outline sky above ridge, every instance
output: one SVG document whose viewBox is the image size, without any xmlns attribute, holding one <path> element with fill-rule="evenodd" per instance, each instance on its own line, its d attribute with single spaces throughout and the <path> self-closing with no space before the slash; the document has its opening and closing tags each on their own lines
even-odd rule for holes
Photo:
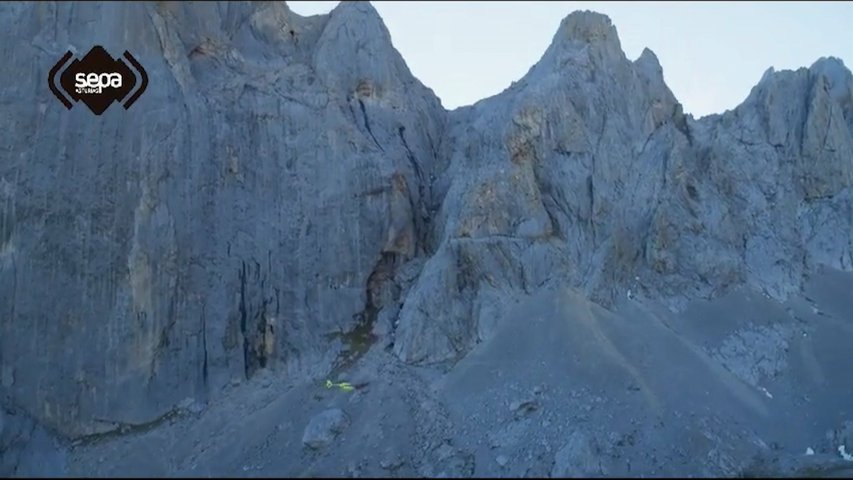
<svg viewBox="0 0 853 480">
<path fill-rule="evenodd" d="M 381 2 L 371 2 L 385 22 L 394 44 L 415 76 L 434 91 L 448 110 L 470 104 L 500 92 L 519 79 L 539 60 L 552 40 L 562 18 L 576 10 L 592 10 L 608 15 L 616 27 L 622 47 L 629 59 L 635 60 L 646 46 L 655 52 L 663 68 L 665 81 L 687 112 L 697 117 L 732 109 L 743 101 L 766 69 L 772 66 L 777 70 L 808 67 L 820 57 L 833 56 L 841 59 L 849 69 L 853 60 L 853 2 L 530 2 Z M 287 3 L 293 11 L 301 15 L 325 14 L 336 6 L 337 1 L 293 1 Z"/>
</svg>

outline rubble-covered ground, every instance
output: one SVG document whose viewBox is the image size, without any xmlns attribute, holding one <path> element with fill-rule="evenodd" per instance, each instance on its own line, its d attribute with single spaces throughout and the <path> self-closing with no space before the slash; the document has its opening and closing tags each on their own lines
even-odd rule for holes
<svg viewBox="0 0 853 480">
<path fill-rule="evenodd" d="M 845 461 L 839 450 L 853 451 L 853 424 L 850 420 L 853 390 L 847 366 L 853 326 L 844 316 L 853 306 L 845 292 L 853 287 L 853 275 L 829 272 L 816 278 L 802 295 L 780 304 L 756 292 L 737 292 L 713 302 L 698 302 L 678 316 L 647 300 L 625 300 L 610 311 L 597 306 L 572 289 L 553 289 L 523 298 L 498 323 L 494 333 L 458 363 L 429 367 L 406 366 L 378 342 L 353 366 L 340 371 L 335 381 L 349 381 L 356 389 L 347 392 L 319 381 L 291 384 L 271 371 L 235 386 L 203 410 L 190 405 L 156 427 L 91 438 L 52 449 L 38 428 L 31 436 L 32 447 L 18 458 L 16 475 L 127 476 L 485 476 L 489 477 L 596 476 L 850 476 L 853 462 Z"/>
</svg>

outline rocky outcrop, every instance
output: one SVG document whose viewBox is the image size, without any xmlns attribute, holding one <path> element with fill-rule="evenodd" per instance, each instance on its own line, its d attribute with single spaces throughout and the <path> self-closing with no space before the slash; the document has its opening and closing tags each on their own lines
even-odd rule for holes
<svg viewBox="0 0 853 480">
<path fill-rule="evenodd" d="M 489 338 L 506 310 L 520 298 L 541 289 L 575 286 L 604 307 L 630 294 L 661 301 L 677 311 L 691 299 L 716 297 L 745 284 L 780 300 L 796 290 L 818 265 L 853 271 L 853 79 L 839 59 L 822 59 L 806 70 L 767 72 L 743 104 L 729 112 L 696 120 L 686 114 L 665 83 L 661 66 L 649 49 L 633 62 L 623 54 L 615 28 L 606 16 L 580 11 L 565 17 L 541 61 L 503 93 L 449 113 L 409 71 L 375 10 L 367 3 L 342 3 L 328 15 L 301 17 L 279 2 L 59 4 L 0 4 L 0 50 L 8 65 L 0 71 L 0 127 L 9 134 L 0 151 L 0 354 L 3 403 L 18 406 L 64 436 L 80 437 L 157 423 L 189 400 L 202 403 L 265 368 L 294 380 L 323 375 L 339 364 L 338 355 L 366 348 L 364 332 L 379 332 L 398 357 L 414 364 L 460 359 L 475 343 Z M 115 107 L 99 117 L 80 107 L 67 112 L 44 87 L 45 74 L 68 49 L 83 55 L 95 43 L 114 54 L 128 50 L 146 67 L 149 89 L 129 111 Z"/>
<path fill-rule="evenodd" d="M 728 287 L 744 283 L 760 289 L 773 298 L 783 299 L 801 287 L 802 279 L 820 265 L 846 270 L 853 269 L 850 198 L 853 162 L 853 130 L 849 126 L 853 80 L 839 59 L 821 59 L 808 69 L 766 73 L 745 102 L 732 111 L 688 123 L 694 135 L 694 154 L 673 174 L 671 187 L 655 221 L 656 231 L 647 251 L 652 269 L 663 274 L 661 292 L 672 295 L 690 285 L 697 296 L 716 296 Z"/>
<path fill-rule="evenodd" d="M 339 409 L 330 409 L 318 414 L 311 419 L 305 429 L 302 440 L 303 444 L 307 447 L 313 449 L 319 449 L 328 446 L 334 439 L 339 434 L 348 426 L 350 421 L 346 413 Z"/>
</svg>

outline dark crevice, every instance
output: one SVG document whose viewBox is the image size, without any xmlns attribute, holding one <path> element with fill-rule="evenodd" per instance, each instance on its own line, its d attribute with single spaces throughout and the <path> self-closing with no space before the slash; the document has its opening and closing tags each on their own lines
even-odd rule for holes
<svg viewBox="0 0 853 480">
<path fill-rule="evenodd" d="M 686 187 L 688 195 L 693 201 L 697 201 L 699 200 L 698 196 L 698 192 L 695 186 L 689 183 Z"/>
<path fill-rule="evenodd" d="M 362 114 L 364 125 L 374 142 L 380 150 L 384 152 L 384 149 L 378 141 L 375 136 L 371 129 L 365 106 L 362 100 L 358 99 L 359 106 Z"/>
<path fill-rule="evenodd" d="M 427 129 L 426 135 L 431 151 L 434 161 L 438 161 L 439 157 L 439 153 L 440 143 L 437 145 L 433 138 Z"/>
<path fill-rule="evenodd" d="M 158 345 L 158 354 L 161 354 L 163 349 L 167 348 L 170 344 L 169 337 L 177 322 L 179 294 L 180 290 L 180 275 L 176 275 L 174 285 L 172 291 L 172 296 L 169 303 L 167 318 L 168 318 L 168 323 L 162 331 L 161 334 L 160 345 Z"/>
<path fill-rule="evenodd" d="M 266 321 L 266 310 L 269 300 L 265 298 L 263 301 L 262 306 L 256 326 L 256 333 L 261 342 L 255 349 L 254 356 L 260 368 L 266 368 L 268 364 L 268 357 L 266 347 L 267 336 L 273 334 L 274 332 L 273 326 Z"/>
<path fill-rule="evenodd" d="M 280 290 L 278 287 L 274 287 L 275 292 L 276 312 L 276 316 L 277 318 L 279 314 L 280 316 Z"/>
<path fill-rule="evenodd" d="M 835 194 L 817 194 L 813 195 L 806 195 L 803 200 L 804 203 L 809 204 L 816 202 L 823 201 L 829 201 L 834 200 Z"/>
<path fill-rule="evenodd" d="M 592 212 L 594 205 L 594 188 L 593 177 L 592 175 L 588 175 L 586 180 L 587 194 L 589 202 L 590 214 Z"/>
<path fill-rule="evenodd" d="M 560 210 L 561 206 L 555 197 L 555 192 L 551 183 L 547 181 L 543 181 L 541 168 L 542 162 L 537 160 L 534 164 L 533 169 L 534 181 L 540 192 L 541 204 L 549 220 L 551 227 L 551 236 L 555 237 L 561 240 L 565 240 L 559 220 L 555 214 L 554 209 Z"/>
<path fill-rule="evenodd" d="M 209 374 L 208 365 L 208 348 L 206 330 L 206 309 L 204 305 L 202 307 L 202 315 L 201 320 L 203 355 L 202 376 L 203 384 L 206 388 L 208 385 Z"/>
<path fill-rule="evenodd" d="M 409 160 L 413 168 L 420 183 L 419 188 L 422 192 L 424 178 L 423 173 L 404 135 L 405 131 L 405 126 L 400 126 L 398 129 L 398 134 L 405 149 L 407 153 L 408 160 Z"/>
<path fill-rule="evenodd" d="M 136 434 L 148 432 L 177 417 L 186 412 L 178 408 L 175 408 L 156 418 L 148 422 L 136 423 L 132 423 L 100 418 L 93 418 L 93 420 L 114 425 L 113 429 L 103 432 L 83 435 L 73 439 L 75 444 L 88 445 L 131 434 Z"/>
<path fill-rule="evenodd" d="M 349 95 L 347 98 L 347 105 L 354 123 L 358 125 L 358 120 L 355 112 L 353 108 L 352 102 L 353 98 Z"/>
<path fill-rule="evenodd" d="M 549 202 L 544 201 L 544 197 L 542 204 L 551 225 L 551 235 L 560 240 L 566 241 L 564 236 L 559 222 L 557 218 L 551 208 L 558 208 L 557 203 L 554 199 L 552 195 L 549 193 L 546 195 L 553 207 L 549 207 Z"/>
<path fill-rule="evenodd" d="M 17 265 L 16 256 L 12 254 L 11 258 L 12 270 L 11 276 L 12 280 L 12 294 L 9 317 L 9 321 L 14 322 L 16 321 L 17 288 L 18 284 L 17 271 Z"/>
<path fill-rule="evenodd" d="M 200 44 L 191 49 L 187 56 L 191 60 L 199 58 L 200 57 L 207 56 L 208 52 L 204 44 Z"/>
<path fill-rule="evenodd" d="M 247 380 L 250 376 L 249 345 L 249 340 L 247 336 L 247 317 L 246 294 L 246 266 L 245 261 L 241 261 L 240 282 L 240 303 L 239 307 L 240 315 L 240 329 L 243 340 L 244 366 L 244 373 Z"/>
<path fill-rule="evenodd" d="M 430 202 L 426 189 L 426 179 L 420 165 L 410 147 L 405 137 L 405 127 L 401 125 L 398 129 L 398 135 L 407 153 L 408 159 L 416 175 L 418 186 L 418 202 L 410 200 L 412 211 L 414 216 L 413 221 L 415 232 L 415 252 L 421 246 L 425 252 L 427 248 L 428 226 L 431 222 L 431 216 L 427 206 Z"/>
<path fill-rule="evenodd" d="M 594 215 L 595 217 L 594 208 L 594 181 L 595 169 L 594 167 L 595 163 L 593 155 L 592 168 L 592 174 L 588 175 L 586 180 L 587 192 L 589 203 L 589 222 L 593 241 L 593 245 L 595 245 L 595 230 Z"/>
<path fill-rule="evenodd" d="M 831 102 L 830 104 L 829 111 L 828 115 L 827 124 L 824 129 L 824 133 L 821 145 L 821 150 L 828 150 L 826 146 L 827 144 L 828 136 L 830 129 L 832 125 L 832 121 L 833 107 Z"/>
<path fill-rule="evenodd" d="M 272 254 L 272 250 L 270 249 L 268 249 L 268 267 L 267 271 L 270 272 L 272 272 L 272 262 L 271 258 Z"/>
<path fill-rule="evenodd" d="M 244 375 L 247 380 L 259 369 L 266 368 L 273 353 L 275 342 L 275 329 L 273 323 L 274 318 L 267 314 L 272 310 L 273 301 L 276 305 L 276 312 L 280 312 L 280 301 L 277 288 L 275 295 L 265 295 L 266 288 L 269 278 L 261 272 L 262 266 L 257 260 L 251 259 L 255 269 L 253 274 L 249 270 L 251 265 L 243 260 L 240 272 L 240 330 L 243 340 Z M 257 292 L 250 296 L 248 281 L 249 277 L 253 277 L 254 283 L 263 294 L 258 303 Z M 267 262 L 271 264 L 271 255 Z"/>
<path fill-rule="evenodd" d="M 600 151 L 602 142 L 607 131 L 608 119 L 607 112 L 605 111 L 603 116 L 602 125 L 599 138 L 598 138 L 594 152 L 591 157 L 591 172 L 587 179 L 587 186 L 590 204 L 590 213 L 589 220 L 590 230 L 592 237 L 592 242 L 594 249 L 597 244 L 596 239 L 596 230 L 594 204 L 594 198 L 595 188 L 594 181 L 596 174 L 596 156 Z"/>
</svg>

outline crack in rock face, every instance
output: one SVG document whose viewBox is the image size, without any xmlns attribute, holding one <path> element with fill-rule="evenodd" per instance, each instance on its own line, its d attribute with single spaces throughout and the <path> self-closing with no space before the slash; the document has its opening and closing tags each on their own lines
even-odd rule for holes
<svg viewBox="0 0 853 480">
<path fill-rule="evenodd" d="M 288 459 L 288 474 L 537 475 L 735 472 L 749 460 L 718 444 L 729 442 L 757 455 L 783 455 L 772 444 L 814 449 L 815 460 L 839 454 L 815 436 L 799 446 L 773 419 L 786 418 L 806 431 L 832 431 L 849 420 L 837 415 L 853 395 L 839 370 L 850 342 L 850 273 L 853 269 L 853 75 L 839 58 L 822 58 L 806 69 L 767 71 L 743 103 L 726 113 L 693 119 L 667 87 L 658 57 L 647 48 L 636 60 L 627 59 L 611 19 L 595 12 L 575 12 L 565 17 L 539 62 L 503 93 L 450 112 L 409 70 L 376 10 L 368 2 L 343 2 L 326 15 L 300 17 L 283 2 L 40 3 L 0 5 L 1 129 L 7 133 L 0 160 L 0 407 L 17 415 L 0 416 L 1 473 L 48 473 L 76 468 L 111 476 L 125 461 L 98 461 L 118 436 L 148 443 L 126 458 L 139 473 L 225 474 L 247 457 Z M 112 56 L 127 50 L 145 67 L 150 84 L 131 110 L 110 109 L 100 116 L 46 101 L 43 77 L 66 51 L 85 52 L 97 44 Z M 589 391 L 560 408 L 551 397 L 505 397 L 527 380 L 552 385 L 555 392 Z M 605 439 L 644 429 L 664 432 L 637 440 L 649 453 L 645 461 Z M 316 392 L 323 380 L 348 381 L 357 373 L 372 378 L 369 389 Z M 84 440 L 70 465 L 51 451 L 53 438 Z M 712 418 L 726 424 L 692 437 L 674 426 Z M 160 435 L 198 435 L 198 443 L 160 450 Z M 482 425 L 491 425 L 526 441 L 489 441 Z M 355 451 L 394 445 L 382 460 L 364 459 Z M 786 457 L 754 468 L 787 468 Z M 613 426 L 618 415 L 637 423 L 630 428 Z M 526 422 L 543 417 L 549 426 L 528 429 Z M 344 466 L 329 459 L 339 450 L 348 454 Z M 476 396 L 482 410 L 466 410 Z M 729 405 L 709 414 L 705 405 Z"/>
</svg>

